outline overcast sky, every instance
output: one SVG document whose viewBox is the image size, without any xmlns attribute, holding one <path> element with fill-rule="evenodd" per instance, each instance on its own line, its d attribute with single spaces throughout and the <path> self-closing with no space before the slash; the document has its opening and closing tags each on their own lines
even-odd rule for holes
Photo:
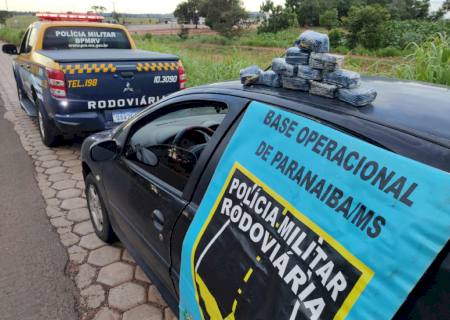
<svg viewBox="0 0 450 320">
<path fill-rule="evenodd" d="M 178 3 L 183 2 L 180 0 L 96 0 L 0 0 L 0 10 L 4 9 L 8 5 L 9 10 L 22 11 L 50 11 L 59 12 L 72 11 L 85 12 L 93 5 L 101 5 L 107 8 L 107 11 L 112 11 L 114 1 L 118 12 L 135 13 L 169 13 L 173 12 Z M 243 0 L 245 8 L 249 11 L 259 11 L 259 7 L 263 0 Z M 431 0 L 432 10 L 436 10 L 444 0 Z M 277 4 L 284 4 L 285 0 L 273 0 Z"/>
<path fill-rule="evenodd" d="M 179 0 L 96 0 L 0 0 L 0 10 L 5 8 L 7 2 L 9 10 L 26 11 L 52 11 L 56 12 L 73 11 L 86 12 L 92 5 L 100 5 L 106 7 L 108 11 L 112 11 L 113 6 L 113 2 L 115 2 L 116 10 L 119 12 L 134 13 L 172 13 L 178 4 L 183 1 Z M 259 11 L 259 7 L 263 0 L 245 0 L 243 1 L 245 8 L 249 11 Z M 274 0 L 275 3 L 283 4 L 285 0 Z"/>
</svg>

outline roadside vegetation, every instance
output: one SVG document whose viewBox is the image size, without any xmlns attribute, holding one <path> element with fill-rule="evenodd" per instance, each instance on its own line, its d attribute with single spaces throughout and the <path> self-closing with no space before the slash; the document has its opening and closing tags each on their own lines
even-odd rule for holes
<svg viewBox="0 0 450 320">
<path fill-rule="evenodd" d="M 182 60 L 187 71 L 190 86 L 226 80 L 237 79 L 240 69 L 252 64 L 259 64 L 263 69 L 270 65 L 272 58 L 283 55 L 286 48 L 291 46 L 300 33 L 307 29 L 329 33 L 332 52 L 346 55 L 344 67 L 368 75 L 394 77 L 450 85 L 450 20 L 444 20 L 443 16 L 450 11 L 450 0 L 446 0 L 437 12 L 429 13 L 429 0 L 286 0 L 284 6 L 276 5 L 270 0 L 265 1 L 261 7 L 261 12 L 256 17 L 257 23 L 244 23 L 247 14 L 242 11 L 241 3 L 236 0 L 225 3 L 219 0 L 210 1 L 202 0 L 186 0 L 178 5 L 175 15 L 180 23 L 199 23 L 200 16 L 205 17 L 207 23 L 213 30 L 217 31 L 217 35 L 190 35 L 188 28 L 183 28 L 179 35 L 167 36 L 134 36 L 138 47 L 144 49 L 178 54 Z M 9 17 L 3 22 L 6 26 L 0 29 L 0 40 L 18 44 L 25 28 L 34 16 Z M 14 27 L 19 21 L 25 25 Z"/>
</svg>

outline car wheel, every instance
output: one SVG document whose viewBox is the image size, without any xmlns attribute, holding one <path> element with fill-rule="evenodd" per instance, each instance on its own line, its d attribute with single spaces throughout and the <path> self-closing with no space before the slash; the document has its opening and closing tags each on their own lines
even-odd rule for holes
<svg viewBox="0 0 450 320">
<path fill-rule="evenodd" d="M 60 144 L 62 140 L 62 136 L 52 122 L 48 117 L 44 109 L 40 103 L 37 100 L 36 102 L 38 114 L 38 127 L 42 142 L 48 147 L 52 147 L 56 146 Z"/>
<path fill-rule="evenodd" d="M 95 232 L 100 239 L 108 243 L 112 243 L 117 240 L 117 238 L 113 230 L 109 219 L 109 215 L 106 209 L 95 178 L 92 173 L 87 175 L 85 182 L 85 188 L 86 198 L 88 203 L 88 207 L 92 224 L 94 228 Z"/>
</svg>

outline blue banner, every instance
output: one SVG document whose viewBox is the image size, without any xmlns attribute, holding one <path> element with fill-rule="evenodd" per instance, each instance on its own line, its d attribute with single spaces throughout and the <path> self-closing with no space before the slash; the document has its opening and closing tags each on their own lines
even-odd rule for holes
<svg viewBox="0 0 450 320">
<path fill-rule="evenodd" d="M 388 319 L 392 317 L 431 263 L 449 239 L 450 229 L 450 174 L 380 148 L 344 133 L 298 115 L 254 101 L 249 107 L 223 155 L 183 243 L 180 283 L 180 319 Z"/>
</svg>

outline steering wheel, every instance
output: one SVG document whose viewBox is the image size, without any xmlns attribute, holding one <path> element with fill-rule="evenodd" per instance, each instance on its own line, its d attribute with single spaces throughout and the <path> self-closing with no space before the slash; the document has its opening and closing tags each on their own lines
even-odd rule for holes
<svg viewBox="0 0 450 320">
<path fill-rule="evenodd" d="M 191 131 L 195 131 L 206 134 L 206 142 L 209 141 L 210 137 L 214 134 L 213 130 L 209 128 L 200 126 L 193 126 L 184 129 L 178 132 L 174 138 L 172 142 L 174 146 L 180 147 L 180 143 L 185 135 L 189 132 Z"/>
</svg>

